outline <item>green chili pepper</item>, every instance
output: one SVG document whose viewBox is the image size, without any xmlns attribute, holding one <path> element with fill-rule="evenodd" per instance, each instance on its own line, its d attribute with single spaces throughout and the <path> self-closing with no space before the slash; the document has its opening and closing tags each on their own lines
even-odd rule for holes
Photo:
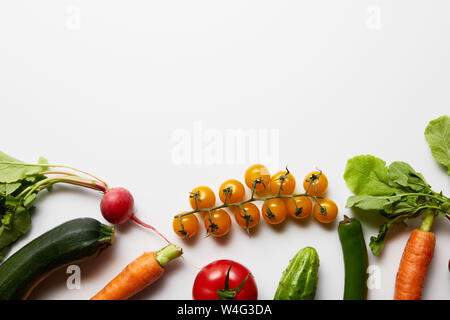
<svg viewBox="0 0 450 320">
<path fill-rule="evenodd" d="M 345 269 L 345 277 L 344 300 L 367 300 L 367 275 L 368 259 L 367 250 L 360 222 L 354 218 L 350 218 L 344 215 L 344 220 L 339 223 L 338 232 L 342 247 Z"/>
</svg>

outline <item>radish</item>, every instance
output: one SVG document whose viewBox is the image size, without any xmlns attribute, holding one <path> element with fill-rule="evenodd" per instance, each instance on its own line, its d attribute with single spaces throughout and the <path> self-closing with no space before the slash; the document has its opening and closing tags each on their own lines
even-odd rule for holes
<svg viewBox="0 0 450 320">
<path fill-rule="evenodd" d="M 57 183 L 65 183 L 83 187 L 99 191 L 104 194 L 100 204 L 100 208 L 103 216 L 107 221 L 115 225 L 123 224 L 130 219 L 143 226 L 154 231 L 166 241 L 170 243 L 158 230 L 137 218 L 134 213 L 134 200 L 132 195 L 127 189 L 120 187 L 110 188 L 105 181 L 85 171 L 74 168 L 69 166 L 48 164 L 44 158 L 39 158 L 42 163 L 36 164 L 31 164 L 20 162 L 12 158 L 8 158 L 7 161 L 2 161 L 0 152 L 0 164 L 11 171 L 16 168 L 18 173 L 25 179 L 36 178 L 36 183 L 29 185 L 29 181 L 16 197 L 29 208 L 39 192 L 46 189 L 51 190 L 52 186 Z M 49 168 L 59 168 L 68 169 L 77 172 L 76 173 L 60 170 L 49 170 Z"/>
<path fill-rule="evenodd" d="M 104 191 L 104 195 L 101 201 L 100 206 L 101 211 L 104 218 L 109 222 L 116 225 L 122 224 L 131 219 L 137 223 L 143 226 L 152 230 L 164 239 L 167 243 L 172 243 L 164 236 L 154 227 L 143 222 L 134 215 L 134 199 L 130 192 L 127 189 L 120 187 L 110 189 L 108 188 Z"/>
<path fill-rule="evenodd" d="M 133 214 L 134 205 L 134 201 L 133 197 L 129 191 L 124 188 L 118 187 L 105 192 L 100 204 L 101 211 L 104 218 L 109 222 L 113 224 L 122 224 L 130 219 Z"/>
<path fill-rule="evenodd" d="M 134 199 L 130 192 L 124 188 L 110 188 L 106 182 L 87 172 L 69 166 L 50 164 L 45 158 L 40 157 L 37 163 L 25 163 L 0 151 L 0 223 L 1 227 L 0 234 L 0 261 L 4 258 L 14 243 L 29 231 L 31 223 L 31 213 L 38 195 L 43 190 L 51 191 L 54 185 L 62 183 L 73 185 L 98 191 L 103 195 L 100 205 L 101 212 L 104 218 L 112 224 L 119 225 L 131 220 L 144 227 L 152 230 L 170 244 L 168 240 L 152 226 L 145 223 L 136 217 L 134 207 Z"/>
</svg>

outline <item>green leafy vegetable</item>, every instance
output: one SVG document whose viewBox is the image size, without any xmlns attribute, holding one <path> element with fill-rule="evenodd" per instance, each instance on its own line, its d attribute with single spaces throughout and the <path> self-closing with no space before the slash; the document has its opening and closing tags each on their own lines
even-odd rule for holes
<svg viewBox="0 0 450 320">
<path fill-rule="evenodd" d="M 22 194 L 29 186 L 46 178 L 40 173 L 48 168 L 44 165 L 48 162 L 43 158 L 39 158 L 38 164 L 30 166 L 0 151 L 0 261 L 7 254 L 13 243 L 26 233 L 28 232 L 31 224 L 31 212 L 33 208 L 32 204 L 36 198 L 36 193 L 32 193 L 28 197 L 24 197 Z M 42 167 L 39 164 L 44 164 Z"/>
<path fill-rule="evenodd" d="M 388 221 L 380 226 L 379 232 L 377 236 L 372 236 L 370 239 L 369 247 L 370 247 L 372 253 L 376 256 L 378 256 L 381 252 L 384 247 L 387 234 L 393 228 L 395 224 L 400 222 L 409 216 L 406 214 L 398 216 L 396 218 L 388 220 Z"/>
<path fill-rule="evenodd" d="M 354 194 L 361 195 L 370 195 L 374 196 L 383 195 L 392 195 L 396 190 L 391 186 L 389 184 L 388 172 L 384 161 L 376 157 L 369 155 L 360 155 L 348 160 L 344 176 L 348 187 Z"/>
<path fill-rule="evenodd" d="M 27 233 L 31 225 L 31 214 L 34 208 L 33 205 L 39 192 L 44 189 L 51 190 L 52 185 L 59 182 L 69 183 L 94 189 L 105 191 L 107 187 L 102 181 L 88 179 L 76 175 L 72 173 L 62 172 L 52 172 L 59 174 L 49 179 L 46 175 L 50 167 L 68 168 L 76 171 L 78 170 L 69 167 L 49 165 L 46 159 L 41 156 L 36 164 L 28 164 L 18 160 L 0 151 L 0 261 L 4 258 L 14 243 L 22 236 Z"/>
<path fill-rule="evenodd" d="M 365 211 L 376 212 L 387 218 L 387 222 L 380 226 L 378 237 L 371 237 L 370 245 L 373 255 L 379 255 L 384 246 L 387 234 L 397 224 L 407 219 L 415 218 L 421 215 L 425 209 L 434 209 L 439 214 L 444 216 L 449 214 L 450 200 L 441 193 L 434 192 L 428 184 L 422 174 L 418 173 L 408 164 L 404 162 L 392 162 L 388 168 L 385 161 L 371 155 L 361 155 L 348 160 L 344 178 L 349 188 L 355 195 L 349 197 L 346 206 L 350 208 L 358 208 Z"/>
<path fill-rule="evenodd" d="M 450 117 L 445 115 L 434 120 L 430 121 L 425 131 L 425 136 L 428 143 L 430 147 L 433 157 L 441 164 L 447 167 L 448 173 L 450 176 Z"/>
<path fill-rule="evenodd" d="M 21 187 L 21 183 L 19 182 L 16 182 L 12 183 L 2 183 L 0 186 L 0 195 L 4 195 L 5 196 L 11 194 Z"/>
<path fill-rule="evenodd" d="M 0 183 L 11 183 L 19 181 L 24 179 L 30 176 L 33 176 L 47 169 L 45 165 L 43 166 L 29 165 L 22 162 L 12 157 L 11 157 L 0 151 Z M 38 164 L 48 164 L 45 158 L 39 157 Z"/>
<path fill-rule="evenodd" d="M 374 210 L 384 210 L 384 208 L 390 205 L 391 201 L 389 200 L 390 196 L 376 196 L 360 195 L 356 195 L 348 198 L 346 207 L 355 207 L 360 209 L 369 211 Z"/>
<path fill-rule="evenodd" d="M 415 210 L 418 198 L 411 195 L 406 196 L 399 194 L 401 195 L 387 196 L 376 196 L 358 195 L 349 197 L 347 201 L 347 207 L 349 208 L 353 207 L 368 211 L 380 211 L 381 214 L 387 217 L 394 217 L 405 212 L 412 212 Z"/>
<path fill-rule="evenodd" d="M 388 175 L 392 185 L 403 190 L 411 192 L 428 192 L 429 186 L 422 175 L 414 170 L 408 163 L 396 161 L 391 164 L 388 169 Z"/>
</svg>

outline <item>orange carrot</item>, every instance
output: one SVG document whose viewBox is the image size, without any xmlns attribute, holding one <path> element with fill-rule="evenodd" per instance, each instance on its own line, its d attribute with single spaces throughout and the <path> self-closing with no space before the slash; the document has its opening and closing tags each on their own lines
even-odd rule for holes
<svg viewBox="0 0 450 320">
<path fill-rule="evenodd" d="M 160 278 L 164 271 L 164 266 L 170 261 L 178 257 L 182 254 L 182 249 L 172 244 L 171 244 L 156 252 L 146 252 L 128 265 L 112 280 L 99 292 L 90 299 L 93 300 L 124 300 L 129 298 L 142 290 Z"/>
<path fill-rule="evenodd" d="M 432 213 L 425 218 L 420 229 L 414 229 L 408 241 L 402 256 L 400 264 L 396 278 L 394 298 L 396 300 L 419 300 L 421 299 L 425 278 L 427 273 L 428 267 L 432 260 L 435 246 L 435 234 L 429 231 L 434 219 L 434 214 Z"/>
</svg>

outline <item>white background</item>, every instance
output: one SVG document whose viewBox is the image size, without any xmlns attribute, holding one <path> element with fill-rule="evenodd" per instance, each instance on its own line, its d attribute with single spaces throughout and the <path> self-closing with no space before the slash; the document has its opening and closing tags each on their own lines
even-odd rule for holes
<svg viewBox="0 0 450 320">
<path fill-rule="evenodd" d="M 199 268 L 218 258 L 233 259 L 246 265 L 255 275 L 261 299 L 272 299 L 282 272 L 291 257 L 302 247 L 315 246 L 321 259 L 317 299 L 342 299 L 344 278 L 343 260 L 335 223 L 326 227 L 311 219 L 303 224 L 290 220 L 277 229 L 262 222 L 250 238 L 234 224 L 230 235 L 223 239 L 204 238 L 204 230 L 191 242 L 183 242 L 171 231 L 172 215 L 189 208 L 188 193 L 196 185 L 208 185 L 217 191 L 220 183 L 229 178 L 243 179 L 244 170 L 254 161 L 247 155 L 243 161 L 208 163 L 201 155 L 198 162 L 177 162 L 173 155 L 177 142 L 172 140 L 174 133 L 183 130 L 193 138 L 195 121 L 200 121 L 203 130 L 226 138 L 227 130 L 252 129 L 278 133 L 276 144 L 261 141 L 280 162 L 270 168 L 274 172 L 287 164 L 298 180 L 316 167 L 323 169 L 330 179 L 328 196 L 340 207 L 339 219 L 352 212 L 344 208 L 349 192 L 342 177 L 347 159 L 359 154 L 373 154 L 389 162 L 396 160 L 406 161 L 425 176 L 435 190 L 449 193 L 449 178 L 432 157 L 423 135 L 427 121 L 449 112 L 450 102 L 450 5 L 448 1 L 152 1 L 1 1 L 0 6 L 0 66 L 1 150 L 24 161 L 33 162 L 42 154 L 52 163 L 70 165 L 92 172 L 108 181 L 111 186 L 124 186 L 133 192 L 140 218 L 156 226 L 172 240 L 184 248 L 186 258 L 170 264 L 163 278 L 134 298 L 143 299 L 190 299 L 192 285 Z M 81 290 L 67 290 L 65 269 L 58 271 L 36 289 L 32 299 L 87 299 L 97 292 L 129 262 L 145 251 L 158 249 L 165 243 L 150 231 L 130 223 L 117 229 L 116 243 L 97 258 L 81 264 Z M 47 230 L 75 217 L 92 216 L 104 222 L 99 210 L 100 193 L 60 185 L 51 195 L 41 194 L 30 232 L 15 246 L 16 250 Z M 450 230 L 449 223 L 440 217 L 433 227 L 437 237 L 436 249 L 424 290 L 424 299 L 449 299 L 450 286 L 448 269 Z M 415 223 L 405 228 L 399 227 L 391 235 L 380 258 L 369 255 L 370 264 L 380 267 L 380 289 L 369 291 L 369 299 L 392 299 L 396 271 L 405 243 Z M 377 233 L 380 218 L 360 216 L 367 241 Z M 225 148 L 221 151 L 232 156 L 239 151 Z M 199 152 L 206 152 L 206 141 Z"/>
</svg>

